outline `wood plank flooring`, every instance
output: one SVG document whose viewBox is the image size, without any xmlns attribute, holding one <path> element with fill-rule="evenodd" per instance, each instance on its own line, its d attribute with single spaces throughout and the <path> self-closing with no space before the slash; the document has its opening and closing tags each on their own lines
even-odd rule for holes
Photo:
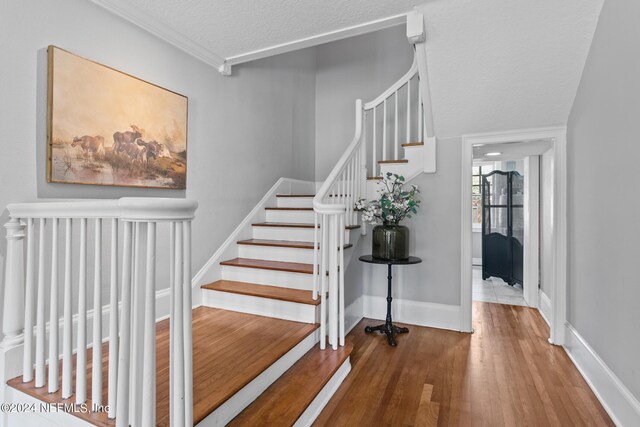
<svg viewBox="0 0 640 427">
<path fill-rule="evenodd" d="M 349 356 L 353 347 L 351 342 L 347 341 L 345 346 L 335 351 L 330 349 L 321 350 L 317 345 L 307 353 L 231 422 L 228 426 L 233 427 L 249 426 L 254 427 L 270 427 L 293 426 L 298 419 L 312 402 Z"/>
<path fill-rule="evenodd" d="M 211 308 L 201 307 L 193 310 L 193 350 L 194 360 L 193 373 L 194 423 L 198 423 L 219 406 L 302 340 L 317 329 L 318 325 L 300 323 Z M 165 320 L 157 323 L 157 426 L 169 426 L 169 321 Z M 36 389 L 33 382 L 24 384 L 19 377 L 9 381 L 9 385 L 46 402 L 71 402 L 73 398 L 64 401 L 59 393 L 49 394 L 46 387 Z M 74 414 L 95 425 L 106 426 L 116 425 L 113 420 L 107 420 L 106 414 L 83 414 L 78 412 Z M 106 405 L 108 384 L 107 375 L 108 344 L 103 346 L 103 400 Z M 91 388 L 91 353 L 89 349 L 87 374 L 89 395 Z"/>
<path fill-rule="evenodd" d="M 364 326 L 377 324 L 381 321 L 364 319 L 349 334 L 355 346 L 351 355 L 352 371 L 315 422 L 315 426 L 613 426 L 612 422 L 563 349 L 548 344 L 549 329 L 537 310 L 524 307 L 474 302 L 474 335 L 409 325 L 410 332 L 399 336 L 397 348 L 389 347 L 381 334 L 364 334 Z"/>
</svg>

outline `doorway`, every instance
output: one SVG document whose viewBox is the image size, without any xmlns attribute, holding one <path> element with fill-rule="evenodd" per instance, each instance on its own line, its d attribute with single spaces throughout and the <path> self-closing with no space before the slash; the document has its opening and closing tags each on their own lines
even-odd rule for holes
<svg viewBox="0 0 640 427">
<path fill-rule="evenodd" d="M 564 341 L 564 327 L 566 315 L 566 131 L 563 127 L 498 133 L 469 135 L 463 137 L 462 170 L 462 228 L 460 330 L 464 332 L 472 332 L 472 313 L 474 262 L 476 271 L 480 271 L 477 256 L 473 257 L 473 219 L 478 213 L 472 197 L 474 162 L 492 164 L 494 169 L 499 162 L 499 168 L 519 169 L 517 163 L 510 165 L 506 163 L 522 161 L 521 167 L 524 177 L 523 207 L 524 225 L 520 238 L 523 252 L 522 298 L 527 306 L 539 309 L 550 325 L 550 342 L 561 345 Z M 540 191 L 545 194 L 542 199 L 549 214 L 542 230 L 540 216 Z M 539 287 L 542 276 L 546 277 L 546 301 L 542 301 Z M 548 175 L 543 184 L 546 188 L 540 189 L 541 158 L 545 157 L 543 170 Z M 541 274 L 540 268 L 542 258 L 550 262 L 542 262 L 546 269 L 545 274 Z M 541 246 L 542 236 L 547 246 Z M 517 282 L 510 290 L 515 290 Z"/>
<path fill-rule="evenodd" d="M 473 259 L 472 292 L 473 300 L 493 303 L 526 306 L 533 306 L 528 293 L 524 292 L 525 282 L 524 277 L 525 185 L 530 177 L 525 176 L 525 158 L 515 155 L 511 156 L 498 151 L 490 145 L 474 148 L 474 161 L 472 169 L 472 252 Z M 527 279 L 527 286 L 537 286 L 537 278 Z"/>
</svg>

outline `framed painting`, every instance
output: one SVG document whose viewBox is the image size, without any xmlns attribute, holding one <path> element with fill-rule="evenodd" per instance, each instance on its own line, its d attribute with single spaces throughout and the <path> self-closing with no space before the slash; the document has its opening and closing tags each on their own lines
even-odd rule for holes
<svg viewBox="0 0 640 427">
<path fill-rule="evenodd" d="M 106 66 L 81 57 L 54 46 L 48 46 L 48 79 L 47 182 L 100 185 L 176 189 L 186 189 L 188 98 L 184 96 Z"/>
</svg>

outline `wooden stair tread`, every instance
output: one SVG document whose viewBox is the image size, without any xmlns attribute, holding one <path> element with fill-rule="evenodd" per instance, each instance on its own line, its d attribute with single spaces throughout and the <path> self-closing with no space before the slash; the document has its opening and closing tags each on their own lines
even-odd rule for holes
<svg viewBox="0 0 640 427">
<path fill-rule="evenodd" d="M 313 300 L 311 291 L 286 288 L 274 286 L 227 280 L 218 280 L 218 281 L 208 284 L 202 286 L 203 289 L 246 295 L 284 301 L 294 302 L 316 306 L 320 304 L 320 299 Z"/>
<path fill-rule="evenodd" d="M 253 223 L 252 226 L 259 227 L 268 227 L 291 228 L 309 228 L 311 229 L 316 228 L 320 228 L 320 225 L 315 226 L 314 224 L 310 223 L 291 223 L 269 222 L 264 222 L 260 223 Z M 345 229 L 350 230 L 360 228 L 360 225 L 352 225 L 348 226 L 345 226 Z"/>
<path fill-rule="evenodd" d="M 193 377 L 194 425 L 201 421 L 264 371 L 318 328 L 318 324 L 308 324 L 205 307 L 193 309 Z M 169 426 L 169 319 L 156 323 L 157 363 L 157 426 Z M 10 386 L 45 402 L 56 403 L 71 403 L 72 399 L 63 400 L 60 392 L 49 394 L 46 387 L 35 388 L 34 383 L 25 383 L 18 377 L 7 382 Z M 116 421 L 107 419 L 107 412 L 88 414 L 74 411 L 74 415 L 94 425 L 103 426 L 114 426 Z M 107 403 L 108 377 L 108 342 L 103 347 L 103 403 Z M 89 348 L 87 365 L 88 393 L 90 397 L 92 360 Z"/>
<path fill-rule="evenodd" d="M 313 274 L 313 264 L 299 263 L 263 260 L 244 258 L 236 258 L 231 260 L 221 262 L 221 265 L 237 267 L 262 269 L 269 270 L 290 272 L 308 274 Z"/>
<path fill-rule="evenodd" d="M 384 178 L 381 176 L 371 176 L 366 178 L 368 179 L 366 180 L 381 180 Z"/>
<path fill-rule="evenodd" d="M 276 240 L 260 239 L 248 239 L 246 240 L 238 241 L 237 244 L 244 245 L 264 246 L 275 247 L 280 247 L 300 249 L 307 249 L 311 250 L 315 247 L 313 242 L 289 241 Z M 352 244 L 345 244 L 343 249 L 347 249 L 353 246 Z"/>
<path fill-rule="evenodd" d="M 379 160 L 378 163 L 381 164 L 404 164 L 408 163 L 408 160 L 406 159 L 401 159 L 397 160 Z"/>
<path fill-rule="evenodd" d="M 315 210 L 311 207 L 265 207 L 265 210 L 286 211 L 312 211 Z"/>
<path fill-rule="evenodd" d="M 253 223 L 252 226 L 261 227 L 272 227 L 293 228 L 309 228 L 313 229 L 315 226 L 311 223 L 290 223 L 270 222 L 264 222 L 260 223 Z"/>
<path fill-rule="evenodd" d="M 413 142 L 411 143 L 406 143 L 402 144 L 402 147 L 409 147 L 418 146 L 422 146 L 425 144 L 422 142 Z"/>
<path fill-rule="evenodd" d="M 227 425 L 230 426 L 290 426 L 294 424 L 340 367 L 351 354 L 353 347 L 352 341 L 348 340 L 344 346 L 335 351 L 330 349 L 320 350 L 317 346 L 308 352 L 265 391 L 250 405 Z"/>
</svg>

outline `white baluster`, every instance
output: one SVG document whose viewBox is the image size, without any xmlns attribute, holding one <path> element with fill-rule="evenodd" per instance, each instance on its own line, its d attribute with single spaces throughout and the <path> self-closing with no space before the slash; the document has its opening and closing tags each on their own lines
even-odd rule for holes
<svg viewBox="0 0 640 427">
<path fill-rule="evenodd" d="M 38 260 L 37 302 L 36 317 L 36 332 L 35 365 L 35 387 L 38 388 L 45 385 L 45 292 L 45 228 L 46 220 L 42 217 L 39 221 L 39 237 Z"/>
<path fill-rule="evenodd" d="M 132 425 L 137 425 L 141 422 L 143 402 L 142 404 L 143 358 L 144 320 L 145 303 L 144 284 L 144 271 L 143 262 L 144 256 L 143 252 L 146 246 L 147 224 L 142 222 L 136 222 L 134 226 L 133 257 L 132 298 L 131 324 L 132 332 L 131 338 L 130 381 L 130 401 L 129 405 L 130 413 L 130 421 Z"/>
<path fill-rule="evenodd" d="M 53 218 L 52 223 L 51 268 L 50 314 L 49 350 L 48 389 L 48 393 L 54 393 L 59 389 L 58 372 L 58 361 L 59 357 L 58 342 L 58 247 L 58 234 L 59 222 L 58 218 Z"/>
<path fill-rule="evenodd" d="M 398 134 L 399 134 L 398 130 L 399 126 L 398 115 L 398 91 L 395 91 L 394 95 L 395 97 L 395 102 L 394 125 L 394 160 L 398 160 L 398 155 L 399 145 Z"/>
<path fill-rule="evenodd" d="M 419 79 L 418 82 L 418 141 L 423 143 L 424 116 L 423 112 L 422 91 L 421 89 L 422 83 Z"/>
<path fill-rule="evenodd" d="M 35 248 L 33 240 L 34 230 L 34 221 L 32 217 L 27 220 L 27 256 L 26 273 L 25 298 L 24 342 L 23 365 L 23 382 L 29 382 L 33 380 L 33 321 L 34 299 L 34 281 L 35 267 L 34 262 L 35 252 Z"/>
<path fill-rule="evenodd" d="M 387 100 L 386 98 L 383 102 L 383 132 L 382 153 L 382 161 L 387 160 Z"/>
<path fill-rule="evenodd" d="M 62 395 L 63 399 L 70 398 L 73 392 L 72 385 L 73 366 L 72 363 L 72 278 L 71 262 L 72 264 L 72 219 L 67 218 L 65 222 L 65 251 L 64 282 L 63 307 L 63 354 L 62 377 Z"/>
<path fill-rule="evenodd" d="M 324 214 L 320 216 L 322 222 L 321 227 L 322 237 L 320 251 L 321 249 L 321 266 L 320 270 L 321 278 L 321 312 L 320 319 L 321 317 L 320 326 L 320 348 L 324 350 L 326 347 L 326 338 L 327 330 L 326 326 L 327 318 L 326 296 L 327 292 L 327 268 L 329 240 L 328 239 L 328 232 L 327 215 Z"/>
<path fill-rule="evenodd" d="M 348 161 L 347 165 L 346 178 L 346 196 L 345 205 L 347 212 L 350 212 L 351 199 L 352 195 L 353 192 L 351 188 L 352 176 L 352 171 L 353 157 Z"/>
<path fill-rule="evenodd" d="M 102 219 L 95 219 L 94 256 L 94 286 L 93 291 L 94 295 L 93 308 L 93 324 L 92 337 L 93 341 L 92 354 L 92 402 L 94 410 L 98 410 L 102 403 L 102 306 L 101 291 L 102 261 Z M 117 311 L 117 304 L 113 309 Z"/>
<path fill-rule="evenodd" d="M 7 248 L 5 261 L 4 302 L 2 330 L 4 337 L 0 345 L 5 348 L 22 343 L 24 338 L 23 332 L 24 326 L 24 310 L 25 306 L 24 301 L 25 282 L 24 271 L 24 225 L 16 218 L 12 218 L 4 225 L 6 232 Z"/>
<path fill-rule="evenodd" d="M 183 294 L 182 290 L 183 270 L 183 229 L 180 223 L 176 223 L 175 234 L 175 250 L 174 287 L 172 291 L 174 294 L 174 313 L 171 314 L 174 318 L 174 328 L 175 336 L 170 356 L 170 362 L 173 366 L 173 376 L 174 382 L 170 385 L 173 390 L 173 408 L 175 412 L 173 416 L 175 426 L 184 426 L 185 414 L 184 396 L 185 398 L 184 339 Z"/>
<path fill-rule="evenodd" d="M 345 346 L 345 306 L 344 283 L 344 241 L 344 232 L 339 233 L 338 258 L 339 280 L 338 288 L 339 300 L 339 306 L 338 310 L 339 316 L 339 346 Z M 344 230 L 344 215 L 340 215 L 340 230 Z"/>
<path fill-rule="evenodd" d="M 109 336 L 108 399 L 109 410 L 108 413 L 108 418 L 112 419 L 116 417 L 117 407 L 117 389 L 118 367 L 118 283 L 118 219 L 112 219 L 111 224 L 110 278 L 110 311 Z"/>
<path fill-rule="evenodd" d="M 373 177 L 377 175 L 377 169 L 378 165 L 376 161 L 376 133 L 377 135 L 376 129 L 377 131 L 376 107 L 374 107 L 373 112 L 374 112 L 373 125 L 373 131 L 372 129 L 373 134 L 372 155 L 372 167 L 371 172 Z"/>
<path fill-rule="evenodd" d="M 118 367 L 116 427 L 127 427 L 130 425 L 129 420 L 129 392 L 130 362 L 131 314 L 131 290 L 132 268 L 132 230 L 133 224 L 130 222 L 124 222 L 124 242 L 122 254 L 122 302 L 120 328 L 119 357 Z"/>
<path fill-rule="evenodd" d="M 330 228 L 330 242 L 329 253 L 330 257 L 329 264 L 329 325 L 330 329 L 329 334 L 329 341 L 335 351 L 337 349 L 338 343 L 338 339 L 337 335 L 338 331 L 338 311 L 337 313 L 338 307 L 338 278 L 337 249 L 338 241 L 337 236 L 339 231 L 338 228 L 339 225 L 337 215 L 333 214 L 329 216 Z"/>
<path fill-rule="evenodd" d="M 155 321 L 155 301 L 156 235 L 156 223 L 150 222 L 147 227 L 146 272 L 145 295 L 144 344 L 143 380 L 142 387 L 142 426 L 153 427 L 156 423 L 156 344 Z"/>
<path fill-rule="evenodd" d="M 176 245 L 175 240 L 175 235 L 176 223 L 171 221 L 170 226 L 170 247 L 169 278 L 170 300 L 170 344 L 169 342 L 170 355 L 174 348 L 175 330 L 174 322 L 175 312 L 174 289 L 175 285 L 175 249 Z M 175 380 L 174 377 L 174 368 L 172 360 L 170 358 L 170 382 L 169 393 L 170 397 L 169 401 L 170 409 L 170 426 L 174 425 L 174 396 L 173 385 Z"/>
<path fill-rule="evenodd" d="M 406 143 L 410 143 L 411 141 L 411 80 L 410 78 L 407 82 L 407 103 L 406 116 L 407 114 L 406 121 Z"/>
<path fill-rule="evenodd" d="M 86 402 L 86 387 L 87 383 L 86 374 L 87 368 L 86 345 L 87 344 L 86 337 L 86 285 L 87 239 L 87 219 L 83 217 L 80 221 L 79 278 L 78 305 L 77 347 L 76 354 L 76 385 L 75 390 L 76 400 L 76 404 L 80 404 Z"/>
<path fill-rule="evenodd" d="M 313 291 L 312 296 L 315 301 L 318 297 L 319 280 L 318 271 L 318 249 L 319 245 L 318 238 L 318 213 L 314 211 L 314 246 L 313 269 Z"/>
<path fill-rule="evenodd" d="M 191 221 L 185 221 L 182 223 L 183 229 L 183 239 L 184 243 L 183 258 L 183 284 L 182 288 L 183 294 L 183 317 L 184 343 L 183 347 L 184 351 L 184 407 L 185 419 L 184 426 L 193 426 L 193 398 L 192 394 L 193 386 L 193 376 L 192 367 L 193 363 L 192 350 L 192 302 L 191 279 Z"/>
</svg>

